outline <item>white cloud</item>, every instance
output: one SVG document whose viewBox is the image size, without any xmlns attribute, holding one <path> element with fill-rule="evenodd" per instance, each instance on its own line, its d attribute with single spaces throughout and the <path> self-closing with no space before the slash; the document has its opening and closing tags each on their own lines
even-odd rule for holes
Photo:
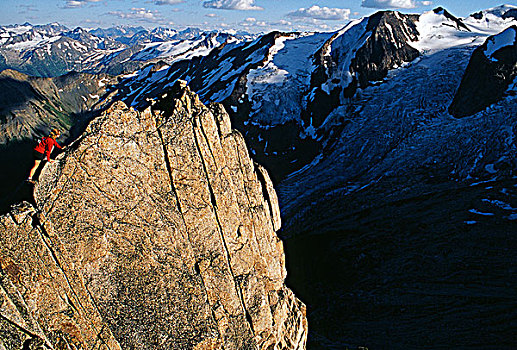
<svg viewBox="0 0 517 350">
<path fill-rule="evenodd" d="M 217 17 L 217 15 L 213 13 L 210 13 L 205 15 L 206 17 L 215 18 Z"/>
<path fill-rule="evenodd" d="M 415 0 L 362 0 L 362 7 L 375 8 L 383 9 L 387 8 L 391 8 L 410 9 L 415 8 L 417 5 Z"/>
<path fill-rule="evenodd" d="M 247 31 L 253 32 L 260 31 L 262 31 L 266 28 L 270 29 L 271 25 L 272 24 L 265 22 L 267 21 L 261 21 L 254 18 L 247 18 L 237 24 L 246 29 L 246 31 Z"/>
<path fill-rule="evenodd" d="M 203 5 L 206 8 L 226 9 L 231 10 L 263 10 L 263 8 L 255 5 L 255 0 L 210 0 L 204 2 Z"/>
<path fill-rule="evenodd" d="M 335 8 L 321 7 L 315 5 L 309 8 L 301 8 L 296 11 L 289 13 L 288 16 L 292 18 L 306 18 L 322 20 L 345 20 L 349 18 L 350 13 L 350 9 Z"/>
<path fill-rule="evenodd" d="M 153 0 L 152 2 L 156 5 L 172 5 L 179 4 L 185 2 L 184 0 Z"/>
<path fill-rule="evenodd" d="M 102 25 L 102 21 L 100 20 L 86 19 L 80 22 L 83 23 L 86 25 L 91 26 L 89 25 L 94 25 L 98 26 Z"/>
<path fill-rule="evenodd" d="M 109 15 L 113 15 L 125 19 L 131 19 L 139 21 L 150 22 L 161 22 L 163 19 L 160 13 L 156 10 L 152 11 L 144 8 L 131 8 L 131 12 L 127 12 L 117 11 L 108 12 Z"/>
<path fill-rule="evenodd" d="M 98 2 L 102 0 L 66 0 L 66 2 L 64 6 L 64 8 L 76 8 L 81 7 L 85 5 L 90 2 Z"/>
<path fill-rule="evenodd" d="M 421 1 L 421 4 L 424 6 L 429 6 L 433 5 L 433 1 Z"/>
</svg>

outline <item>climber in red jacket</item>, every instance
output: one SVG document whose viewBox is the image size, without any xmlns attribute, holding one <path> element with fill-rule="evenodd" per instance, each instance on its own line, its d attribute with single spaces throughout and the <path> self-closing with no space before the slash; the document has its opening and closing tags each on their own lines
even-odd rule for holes
<svg viewBox="0 0 517 350">
<path fill-rule="evenodd" d="M 48 137 L 43 137 L 39 144 L 35 147 L 33 152 L 34 158 L 34 165 L 30 171 L 29 177 L 28 177 L 27 181 L 31 183 L 35 183 L 32 178 L 34 174 L 39 166 L 41 162 L 45 157 L 45 153 L 47 160 L 51 163 L 54 161 L 50 159 L 50 156 L 54 146 L 62 150 L 62 147 L 56 142 L 56 138 L 60 136 L 60 131 L 56 129 L 53 129 Z"/>
</svg>

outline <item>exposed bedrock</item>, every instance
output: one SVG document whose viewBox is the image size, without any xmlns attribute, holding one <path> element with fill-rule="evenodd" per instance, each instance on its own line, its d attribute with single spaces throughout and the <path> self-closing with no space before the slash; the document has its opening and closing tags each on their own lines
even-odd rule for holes
<svg viewBox="0 0 517 350">
<path fill-rule="evenodd" d="M 160 102 L 140 113 L 119 101 L 91 122 L 82 136 L 67 148 L 57 161 L 44 169 L 34 192 L 37 210 L 27 203 L 20 205 L 8 215 L 0 217 L 0 348 L 109 349 L 304 349 L 307 335 L 305 307 L 283 283 L 286 276 L 283 246 L 275 232 L 281 227 L 277 197 L 266 171 L 250 158 L 242 136 L 231 128 L 229 117 L 220 105 L 204 106 L 187 87 L 177 85 Z"/>
</svg>

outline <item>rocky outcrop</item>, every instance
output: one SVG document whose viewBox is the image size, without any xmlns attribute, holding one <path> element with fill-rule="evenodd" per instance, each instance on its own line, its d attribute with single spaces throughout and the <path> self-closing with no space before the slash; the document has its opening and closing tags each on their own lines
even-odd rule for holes
<svg viewBox="0 0 517 350">
<path fill-rule="evenodd" d="M 517 26 L 514 25 L 497 35 L 489 37 L 482 46 L 478 47 L 472 55 L 459 87 L 449 108 L 449 113 L 456 117 L 463 117 L 471 115 L 481 111 L 500 100 L 510 85 L 517 76 Z"/>
<path fill-rule="evenodd" d="M 455 23 L 455 25 L 456 29 L 470 32 L 471 30 L 464 24 L 462 20 L 453 15 L 445 9 L 442 7 L 438 7 L 433 10 L 434 13 L 443 15 L 446 19 L 451 21 Z"/>
<path fill-rule="evenodd" d="M 91 123 L 81 137 L 67 149 L 57 162 L 45 168 L 35 189 L 36 210 L 28 203 L 0 219 L 0 348 L 14 349 L 46 347 L 58 349 L 304 349 L 307 333 L 305 307 L 284 284 L 285 274 L 283 246 L 275 232 L 281 227 L 277 198 L 266 171 L 250 159 L 242 135 L 231 129 L 229 117 L 220 105 L 204 106 L 188 88 L 177 85 L 152 107 L 140 113 L 119 101 Z"/>
<path fill-rule="evenodd" d="M 517 19 L 517 8 L 513 8 L 515 9 L 511 9 L 504 13 L 502 16 L 503 19 Z"/>
<path fill-rule="evenodd" d="M 365 45 L 358 50 L 351 64 L 352 72 L 357 73 L 357 77 L 360 87 L 366 87 L 370 82 L 382 80 L 387 76 L 389 70 L 399 66 L 406 62 L 410 62 L 420 56 L 419 51 L 413 48 L 410 43 L 418 39 L 418 33 L 415 22 L 419 19 L 417 15 L 407 15 L 391 11 L 382 11 L 376 13 L 370 17 L 367 25 L 366 30 L 371 32 L 371 35 L 366 41 Z"/>
</svg>

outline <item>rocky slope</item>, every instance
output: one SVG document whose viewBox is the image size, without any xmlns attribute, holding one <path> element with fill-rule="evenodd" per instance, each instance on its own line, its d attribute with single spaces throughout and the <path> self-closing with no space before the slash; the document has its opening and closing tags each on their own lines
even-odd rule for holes
<svg viewBox="0 0 517 350">
<path fill-rule="evenodd" d="M 0 145 L 5 145 L 12 141 L 26 139 L 47 132 L 49 128 L 57 128 L 68 131 L 80 124 L 79 115 L 95 112 L 104 103 L 104 99 L 109 95 L 109 86 L 117 82 L 114 77 L 104 74 L 95 75 L 84 73 L 70 73 L 63 76 L 52 78 L 44 78 L 32 77 L 13 70 L 5 70 L 0 73 L 0 87 L 2 91 L 0 98 L 0 131 Z"/>
<path fill-rule="evenodd" d="M 45 168 L 35 189 L 35 209 L 26 203 L 1 218 L 0 235 L 0 347 L 10 349 L 30 349 L 45 346 L 49 348 L 140 349 L 304 349 L 307 333 L 304 305 L 284 286 L 285 270 L 282 243 L 274 232 L 281 227 L 276 195 L 266 171 L 250 159 L 242 135 L 231 129 L 229 117 L 220 105 L 204 106 L 188 88 L 178 85 L 152 108 L 139 112 L 119 102 L 93 121 L 79 140 L 69 146 L 59 161 Z"/>
</svg>

